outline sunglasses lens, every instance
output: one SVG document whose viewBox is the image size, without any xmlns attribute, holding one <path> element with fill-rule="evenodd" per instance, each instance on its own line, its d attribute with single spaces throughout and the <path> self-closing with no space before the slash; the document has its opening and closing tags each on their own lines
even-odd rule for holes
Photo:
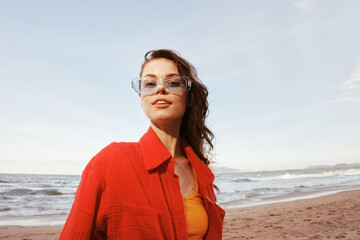
<svg viewBox="0 0 360 240">
<path fill-rule="evenodd" d="M 184 77 L 170 77 L 172 78 L 167 78 L 163 83 L 159 83 L 156 79 L 148 78 L 141 78 L 133 79 L 132 82 L 132 88 L 138 93 L 145 94 L 145 95 L 154 93 L 158 87 L 158 85 L 160 85 L 164 86 L 166 90 L 170 93 L 180 93 L 185 92 L 189 90 L 191 86 L 191 81 Z"/>
</svg>

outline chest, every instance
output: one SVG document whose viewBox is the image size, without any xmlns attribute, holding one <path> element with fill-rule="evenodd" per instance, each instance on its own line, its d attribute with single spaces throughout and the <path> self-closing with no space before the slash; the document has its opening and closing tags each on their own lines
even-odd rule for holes
<svg viewBox="0 0 360 240">
<path fill-rule="evenodd" d="M 112 228 L 117 228 L 117 226 L 125 226 L 122 231 L 141 235 L 130 239 L 186 239 L 186 222 L 179 178 L 175 173 L 170 173 L 166 168 L 151 172 L 146 170 L 142 172 L 136 171 L 129 172 L 129 168 L 125 176 L 115 175 L 109 180 L 101 200 L 105 204 L 101 204 L 101 209 L 99 209 L 99 223 L 104 224 L 100 227 L 110 234 Z M 151 234 L 155 234 L 153 238 L 149 237 Z M 141 232 L 137 229 L 141 225 Z"/>
<path fill-rule="evenodd" d="M 184 159 L 186 160 L 180 162 L 176 162 L 174 166 L 174 172 L 177 177 L 178 175 L 178 178 L 181 194 L 184 197 L 188 196 L 192 194 L 196 191 L 196 178 L 195 173 L 192 167 L 187 159 Z"/>
</svg>

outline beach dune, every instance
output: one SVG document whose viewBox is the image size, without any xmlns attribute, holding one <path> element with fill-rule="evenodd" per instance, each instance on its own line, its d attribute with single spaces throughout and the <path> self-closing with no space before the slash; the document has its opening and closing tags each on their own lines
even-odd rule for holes
<svg viewBox="0 0 360 240">
<path fill-rule="evenodd" d="M 276 203 L 250 207 L 227 210 L 224 224 L 223 235 L 223 240 L 234 239 L 349 239 L 353 240 L 360 239 L 360 190 L 353 190 L 315 198 Z M 15 240 L 15 239 L 30 240 L 54 240 L 59 238 L 62 226 L 33 226 L 29 227 L 19 226 L 0 226 L 0 239 Z"/>
</svg>

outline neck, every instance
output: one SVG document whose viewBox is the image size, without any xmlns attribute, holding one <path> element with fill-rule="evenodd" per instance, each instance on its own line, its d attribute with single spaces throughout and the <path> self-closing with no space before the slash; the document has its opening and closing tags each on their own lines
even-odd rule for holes
<svg viewBox="0 0 360 240">
<path fill-rule="evenodd" d="M 176 158 L 183 155 L 180 144 L 180 129 L 181 123 L 176 125 L 172 124 L 171 126 L 165 125 L 159 125 L 153 122 L 152 121 L 151 126 L 152 128 L 159 138 L 160 140 L 173 157 Z"/>
</svg>

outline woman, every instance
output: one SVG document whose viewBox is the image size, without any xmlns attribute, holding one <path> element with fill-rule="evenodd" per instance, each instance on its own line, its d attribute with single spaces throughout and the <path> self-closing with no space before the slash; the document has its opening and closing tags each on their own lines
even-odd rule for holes
<svg viewBox="0 0 360 240">
<path fill-rule="evenodd" d="M 174 51 L 163 49 L 146 52 L 139 78 L 132 80 L 132 86 L 139 95 L 141 106 L 152 124 L 138 143 L 113 143 L 103 149 L 89 162 L 83 173 L 72 208 L 59 239 L 217 239 L 221 239 L 223 219 L 225 212 L 215 204 L 214 184 L 214 176 L 208 167 L 209 161 L 206 156 L 205 143 L 212 149 L 213 134 L 205 125 L 208 108 L 206 87 L 199 81 L 194 67 Z"/>
</svg>

